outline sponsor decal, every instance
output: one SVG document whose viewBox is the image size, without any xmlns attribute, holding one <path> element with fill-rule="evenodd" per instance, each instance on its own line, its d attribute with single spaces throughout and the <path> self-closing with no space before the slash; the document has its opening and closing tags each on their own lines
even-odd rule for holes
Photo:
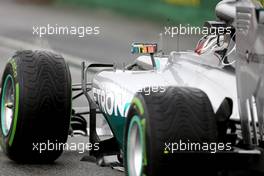
<svg viewBox="0 0 264 176">
<path fill-rule="evenodd" d="M 99 106 L 102 112 L 110 116 L 114 116 L 119 117 L 119 116 L 123 117 L 127 117 L 127 114 L 131 103 L 134 96 L 134 93 L 128 91 L 124 88 L 113 85 L 108 85 L 107 89 L 104 86 L 100 85 L 101 88 L 97 88 L 93 87 L 93 96 L 95 101 Z M 159 86 L 149 86 L 142 88 L 138 88 L 138 93 L 141 93 L 147 96 L 151 95 L 152 91 L 154 93 L 161 92 L 161 93 L 166 91 L 165 87 Z M 113 86 L 115 87 L 110 87 Z"/>
<path fill-rule="evenodd" d="M 126 117 L 127 114 L 129 109 L 130 104 L 128 100 L 132 98 L 130 94 L 130 97 L 126 91 L 119 92 L 107 91 L 105 90 L 107 89 L 101 89 L 93 88 L 93 92 L 94 100 L 97 102 L 101 109 L 103 113 L 110 115 Z"/>
</svg>

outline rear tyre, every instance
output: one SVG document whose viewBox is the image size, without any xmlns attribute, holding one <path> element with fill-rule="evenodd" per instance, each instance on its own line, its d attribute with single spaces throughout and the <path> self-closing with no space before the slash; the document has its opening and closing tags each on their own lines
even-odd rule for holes
<svg viewBox="0 0 264 176">
<path fill-rule="evenodd" d="M 63 146 L 67 139 L 71 113 L 71 78 L 68 66 L 61 56 L 45 51 L 19 51 L 10 59 L 5 68 L 2 79 L 2 85 L 0 109 L 1 115 L 0 128 L 0 132 L 2 148 L 9 158 L 17 162 L 36 163 L 47 163 L 56 160 L 61 154 L 63 150 Z"/>
<path fill-rule="evenodd" d="M 199 165 L 199 161 L 195 160 L 195 158 L 180 152 L 176 154 L 172 154 L 172 151 L 166 147 L 165 143 L 196 142 L 196 143 L 211 142 L 216 142 L 217 138 L 217 132 L 215 116 L 209 99 L 205 93 L 198 89 L 190 88 L 169 87 L 163 92 L 152 92 L 149 96 L 146 92 L 141 92 L 136 95 L 133 100 L 128 115 L 126 126 L 124 150 L 124 163 L 126 171 L 126 175 L 131 176 L 144 176 L 142 175 L 155 176 L 163 175 L 166 173 L 171 175 L 171 173 L 183 171 L 185 176 L 190 169 L 186 170 L 186 165 L 193 167 Z M 205 170 L 207 170 L 209 166 L 204 163 Z"/>
</svg>

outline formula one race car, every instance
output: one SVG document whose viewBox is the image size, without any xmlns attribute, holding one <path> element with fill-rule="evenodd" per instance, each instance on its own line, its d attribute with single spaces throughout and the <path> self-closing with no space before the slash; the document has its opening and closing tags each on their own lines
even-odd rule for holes
<svg viewBox="0 0 264 176">
<path fill-rule="evenodd" d="M 9 158 L 18 162 L 41 163 L 52 162 L 60 156 L 68 136 L 77 132 L 87 135 L 87 123 L 83 115 L 89 115 L 89 141 L 92 147 L 88 154 L 97 160 L 107 155 L 118 155 L 119 161 L 125 168 L 125 173 L 130 176 L 161 175 L 170 171 L 181 171 L 185 165 L 191 167 L 190 171 L 220 170 L 225 168 L 244 167 L 251 169 L 262 169 L 264 142 L 263 136 L 264 118 L 264 79 L 263 75 L 264 47 L 264 12 L 262 6 L 247 0 L 231 0 L 220 2 L 215 9 L 219 21 L 205 23 L 207 28 L 216 30 L 222 28 L 231 30 L 207 34 L 199 41 L 194 52 L 172 52 L 167 56 L 158 50 L 158 45 L 149 43 L 133 43 L 132 52 L 136 54 L 142 54 L 131 64 L 122 69 L 117 69 L 113 64 L 90 64 L 82 63 L 82 73 L 81 84 L 72 85 L 70 72 L 67 64 L 61 56 L 45 51 L 19 51 L 11 58 L 7 64 L 2 77 L 1 101 L 0 142 L 4 151 Z M 111 129 L 113 138 L 101 140 L 96 130 L 96 120 L 99 113 L 103 114 Z M 78 112 L 72 108 L 72 101 L 83 95 L 87 98 L 90 110 L 86 112 Z M 91 81 L 87 81 L 91 70 L 99 68 Z M 52 149 L 45 147 L 40 153 L 39 148 L 43 144 L 50 145 Z"/>
</svg>

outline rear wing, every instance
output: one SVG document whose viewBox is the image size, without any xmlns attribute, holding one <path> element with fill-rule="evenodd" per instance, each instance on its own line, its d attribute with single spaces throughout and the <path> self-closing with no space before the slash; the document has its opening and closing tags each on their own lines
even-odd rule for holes
<svg viewBox="0 0 264 176">
<path fill-rule="evenodd" d="M 251 147 L 256 146 L 264 142 L 264 99 L 264 8 L 257 8 L 251 4 L 246 5 L 248 6 L 236 6 L 236 17 L 235 21 L 236 31 L 236 51 L 238 57 L 236 63 L 236 72 L 239 106 L 239 114 L 240 114 L 242 133 L 245 146 Z"/>
<path fill-rule="evenodd" d="M 259 8 L 264 6 L 264 1 L 262 0 L 222 0 L 222 1 L 218 3 L 215 9 L 216 16 L 220 19 L 218 20 L 224 21 L 229 24 L 232 24 L 236 19 L 236 14 L 237 7 L 244 7 L 255 8 Z M 234 25 L 235 27 L 235 24 Z"/>
</svg>

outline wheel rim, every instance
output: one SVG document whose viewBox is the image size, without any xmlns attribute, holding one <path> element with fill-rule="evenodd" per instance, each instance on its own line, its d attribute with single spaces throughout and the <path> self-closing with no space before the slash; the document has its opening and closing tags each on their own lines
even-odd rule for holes
<svg viewBox="0 0 264 176">
<path fill-rule="evenodd" d="M 128 174 L 131 176 L 140 176 L 142 175 L 143 157 L 143 132 L 142 127 L 140 123 L 140 119 L 138 116 L 134 116 L 131 121 L 129 126 L 127 148 L 127 158 L 128 158 L 127 162 L 128 170 Z"/>
<path fill-rule="evenodd" d="M 5 137 L 6 136 L 9 134 L 11 127 L 13 119 L 14 111 L 14 107 L 15 101 L 14 97 L 15 95 L 14 84 L 13 77 L 12 79 L 11 75 L 8 75 L 5 80 L 4 83 L 2 92 L 1 111 L 1 117 L 2 131 Z"/>
</svg>

